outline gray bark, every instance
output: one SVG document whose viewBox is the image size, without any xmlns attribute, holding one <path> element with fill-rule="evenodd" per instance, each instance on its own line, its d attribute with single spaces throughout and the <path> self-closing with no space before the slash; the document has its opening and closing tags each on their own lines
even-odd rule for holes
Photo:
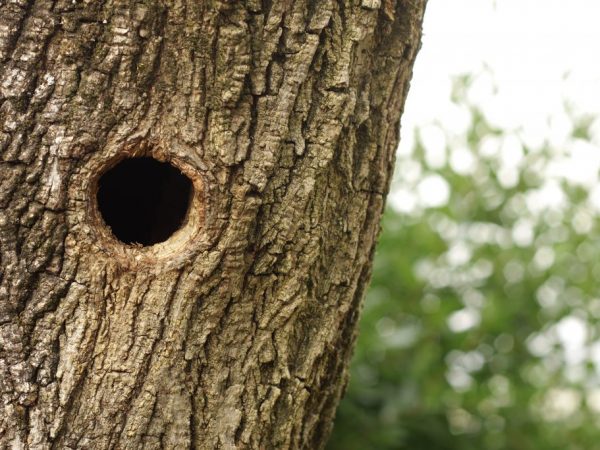
<svg viewBox="0 0 600 450">
<path fill-rule="evenodd" d="M 149 448 L 252 449 L 322 448 L 328 436 L 336 406 L 344 389 L 363 291 L 369 279 L 372 255 L 397 146 L 399 121 L 419 44 L 425 0 L 300 1 L 94 0 L 0 0 L 0 448 Z M 98 175 L 126 155 L 149 155 L 179 167 L 194 183 L 195 191 L 187 224 L 168 241 L 147 248 L 118 242 L 98 214 L 95 198 Z"/>
</svg>

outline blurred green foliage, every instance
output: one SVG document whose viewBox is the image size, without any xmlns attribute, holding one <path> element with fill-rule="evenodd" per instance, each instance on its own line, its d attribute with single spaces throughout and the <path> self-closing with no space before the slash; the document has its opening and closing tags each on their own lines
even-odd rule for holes
<svg viewBox="0 0 600 450">
<path fill-rule="evenodd" d="M 600 288 L 600 236 L 597 179 L 584 178 L 587 152 L 600 152 L 589 143 L 594 120 L 576 117 L 564 108 L 571 122 L 564 145 L 558 147 L 543 138 L 537 146 L 529 146 L 519 131 L 494 129 L 480 109 L 467 100 L 471 82 L 467 77 L 456 82 L 454 99 L 458 112 L 468 117 L 468 125 L 460 132 L 447 132 L 442 125 L 416 133 L 412 152 L 401 154 L 374 264 L 373 280 L 365 302 L 347 393 L 340 406 L 328 450 L 444 449 L 581 450 L 600 448 Z"/>
</svg>

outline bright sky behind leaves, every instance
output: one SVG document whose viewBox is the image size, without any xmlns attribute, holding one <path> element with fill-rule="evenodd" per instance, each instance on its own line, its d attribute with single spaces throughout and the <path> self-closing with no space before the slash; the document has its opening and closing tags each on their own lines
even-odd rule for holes
<svg viewBox="0 0 600 450">
<path fill-rule="evenodd" d="M 470 103 L 479 107 L 492 125 L 507 132 L 500 151 L 508 169 L 500 175 L 508 187 L 515 179 L 516 171 L 509 168 L 518 166 L 523 156 L 522 142 L 531 149 L 539 149 L 545 142 L 560 151 L 546 175 L 550 178 L 565 178 L 574 183 L 584 185 L 592 192 L 591 199 L 596 209 L 600 212 L 600 188 L 598 184 L 598 172 L 600 168 L 600 28 L 597 23 L 600 16 L 600 3 L 588 0 L 430 0 L 426 11 L 422 49 L 417 58 L 414 75 L 402 123 L 400 154 L 409 155 L 414 143 L 413 129 L 419 128 L 431 168 L 445 163 L 446 145 L 457 146 L 448 140 L 448 134 L 463 135 L 471 120 L 470 113 L 451 102 L 452 79 L 465 74 L 475 75 L 475 82 L 468 92 Z M 439 177 L 424 180 L 416 198 L 392 193 L 390 200 L 391 206 L 402 212 L 413 210 L 412 203 L 419 201 L 422 206 L 440 206 L 448 199 L 447 187 Z M 592 142 L 574 142 L 571 138 L 574 116 L 581 117 L 587 115 L 597 117 L 591 128 Z M 453 167 L 468 166 L 469 160 L 460 159 L 461 152 L 455 148 L 453 154 L 458 160 L 450 161 Z M 554 191 L 549 190 L 541 205 L 559 200 Z"/>
<path fill-rule="evenodd" d="M 473 154 L 458 137 L 464 136 L 472 120 L 469 110 L 451 101 L 453 79 L 462 75 L 473 75 L 475 82 L 467 92 L 468 102 L 481 110 L 490 124 L 503 131 L 502 141 L 491 146 L 490 152 L 501 154 L 503 173 L 497 173 L 503 187 L 515 186 L 518 166 L 524 162 L 524 150 L 535 151 L 546 145 L 553 150 L 553 159 L 542 175 L 549 181 L 527 207 L 534 214 L 546 208 L 559 207 L 564 198 L 558 186 L 561 179 L 588 188 L 590 215 L 600 216 L 600 28 L 600 2 L 586 0 L 429 0 L 425 18 L 423 44 L 417 59 L 412 83 L 402 121 L 399 183 L 389 196 L 390 206 L 399 212 L 411 214 L 421 208 L 443 206 L 449 199 L 451 186 L 438 174 L 424 174 L 422 167 L 410 159 L 414 143 L 414 129 L 419 130 L 428 168 L 435 169 L 448 163 L 456 173 L 468 173 Z M 571 359 L 565 362 L 575 366 L 585 353 L 586 323 L 574 316 L 568 316 L 556 324 L 557 333 Z M 593 117 L 590 142 L 573 138 L 573 118 Z M 449 326 L 457 332 L 477 325 L 460 311 L 449 319 Z M 515 245 L 528 245 L 532 242 L 531 225 L 513 230 Z M 542 336 L 532 346 L 548 345 L 549 340 Z M 479 152 L 486 154 L 486 142 L 481 142 Z M 600 412 L 600 388 L 595 404 Z M 600 349 L 594 358 L 600 367 Z M 406 188 L 417 183 L 417 189 Z"/>
</svg>

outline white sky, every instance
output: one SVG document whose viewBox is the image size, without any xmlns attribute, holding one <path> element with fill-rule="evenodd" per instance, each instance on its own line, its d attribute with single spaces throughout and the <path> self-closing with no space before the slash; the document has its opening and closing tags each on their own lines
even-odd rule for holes
<svg viewBox="0 0 600 450">
<path fill-rule="evenodd" d="M 429 0 L 424 25 L 423 46 L 417 58 L 413 80 L 403 120 L 403 130 L 410 131 L 413 127 L 436 121 L 452 126 L 452 111 L 449 99 L 452 76 L 468 73 L 479 73 L 487 66 L 493 76 L 487 81 L 497 87 L 498 95 L 494 97 L 486 86 L 479 89 L 474 100 L 498 126 L 504 129 L 528 127 L 530 133 L 545 134 L 549 131 L 541 124 L 550 116 L 563 114 L 565 99 L 573 104 L 578 112 L 599 115 L 600 106 L 600 2 L 588 0 Z M 404 138 L 410 133 L 403 132 Z"/>
</svg>

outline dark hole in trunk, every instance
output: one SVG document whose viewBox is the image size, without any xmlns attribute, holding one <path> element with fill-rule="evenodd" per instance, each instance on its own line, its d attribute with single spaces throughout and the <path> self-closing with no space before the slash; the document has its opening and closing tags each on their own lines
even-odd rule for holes
<svg viewBox="0 0 600 450">
<path fill-rule="evenodd" d="M 168 163 L 159 161 L 149 157 L 138 157 L 123 160 L 100 177 L 98 184 L 97 201 L 100 214 L 117 239 L 127 244 L 137 243 L 146 246 L 165 241 L 182 226 L 189 208 L 192 190 L 192 181 L 179 170 Z"/>
</svg>

